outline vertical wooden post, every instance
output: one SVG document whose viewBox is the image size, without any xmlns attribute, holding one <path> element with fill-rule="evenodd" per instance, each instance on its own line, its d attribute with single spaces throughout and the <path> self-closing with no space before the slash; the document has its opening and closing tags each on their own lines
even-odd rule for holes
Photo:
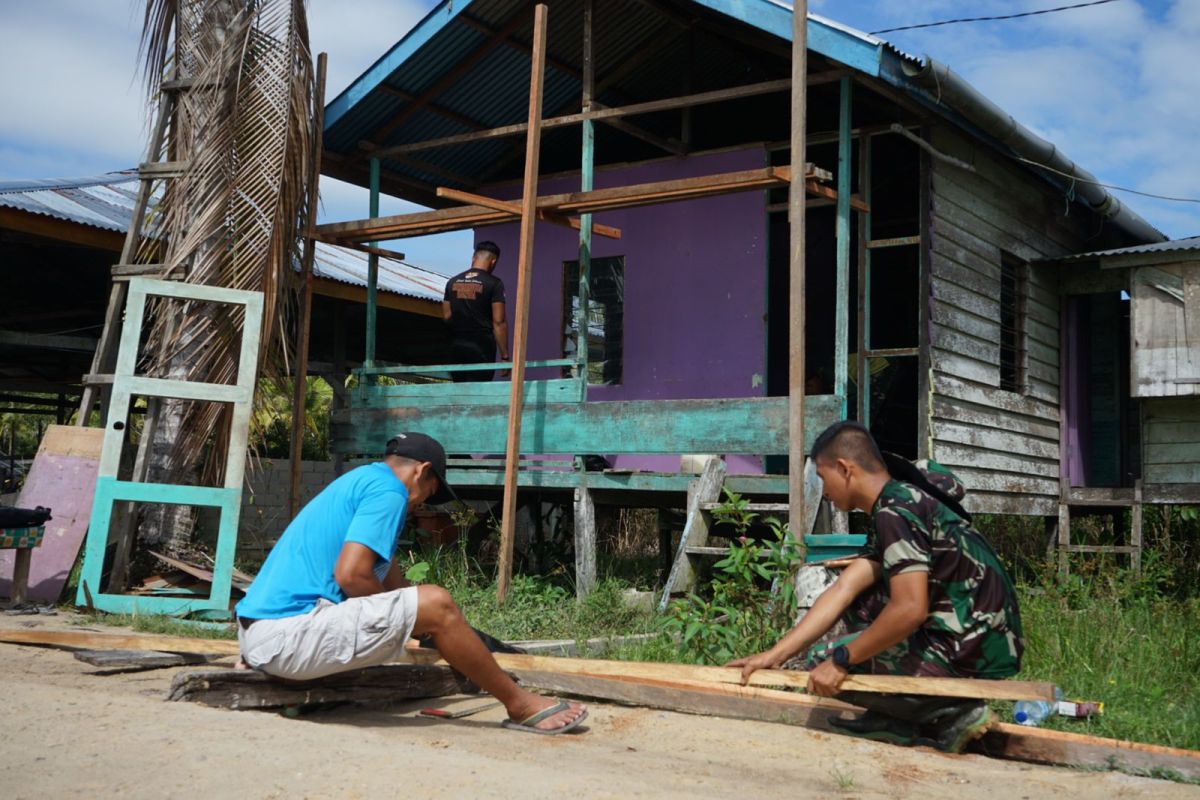
<svg viewBox="0 0 1200 800">
<path fill-rule="evenodd" d="M 364 367 L 375 367 L 377 332 L 377 293 L 379 256 L 373 253 L 368 255 L 368 270 L 366 296 L 366 337 L 364 353 Z M 370 158 L 369 186 L 369 218 L 376 218 L 379 214 L 380 175 L 380 162 L 378 158 Z"/>
<path fill-rule="evenodd" d="M 586 480 L 586 467 L 583 459 L 576 456 L 576 468 L 583 476 L 583 484 L 575 490 L 574 517 L 574 534 L 577 598 L 581 600 L 587 597 L 594 587 L 596 578 L 596 528 L 594 504 Z M 576 375 L 581 382 L 582 398 L 586 402 L 588 383 L 588 318 L 592 233 L 592 214 L 580 215 L 578 307 L 575 321 L 577 330 Z M 582 83 L 581 111 L 591 111 L 594 89 L 594 61 L 593 40 L 594 0 L 584 0 L 583 12 Z M 590 119 L 582 123 L 581 191 L 592 191 L 594 180 L 594 124 Z"/>
<path fill-rule="evenodd" d="M 1142 567 L 1143 532 L 1143 480 L 1139 478 L 1135 480 L 1133 505 L 1131 509 L 1132 527 L 1129 543 L 1132 548 L 1130 556 L 1130 564 L 1135 573 L 1140 575 Z"/>
<path fill-rule="evenodd" d="M 807 0 L 796 0 L 793 5 L 793 20 L 790 163 L 793 177 L 789 189 L 790 258 L 789 282 L 789 441 L 788 456 L 789 478 L 789 517 L 793 529 L 791 533 L 802 549 L 805 531 L 795 529 L 806 519 L 804 484 L 805 446 L 805 241 L 806 190 L 804 176 L 806 147 Z"/>
<path fill-rule="evenodd" d="M 580 231 L 578 309 L 576 317 L 578 374 L 582 382 L 582 397 L 586 402 L 588 383 L 588 318 L 592 233 L 592 214 L 581 214 L 580 219 Z M 593 26 L 594 15 L 593 0 L 585 0 L 583 12 L 584 32 L 582 55 L 582 112 L 590 111 L 593 101 L 594 81 Z M 584 120 L 582 124 L 581 191 L 591 191 L 594 187 L 594 124 L 592 120 Z"/>
<path fill-rule="evenodd" d="M 866 246 L 871 237 L 871 220 L 869 211 L 859 211 L 858 216 L 859 226 L 858 301 L 857 386 L 856 392 L 857 408 L 857 420 L 865 426 L 870 427 L 870 381 L 869 358 L 871 332 L 870 327 L 870 314 L 871 250 Z M 862 132 L 859 141 L 859 195 L 869 207 L 871 200 L 871 136 Z"/>
<path fill-rule="evenodd" d="M 347 407 L 347 395 L 346 382 L 348 374 L 345 352 L 346 348 L 346 330 L 345 315 L 347 300 L 334 300 L 333 311 L 333 361 L 332 406 L 338 411 Z M 334 461 L 334 476 L 341 476 L 345 467 L 345 454 L 337 451 L 332 453 Z"/>
<path fill-rule="evenodd" d="M 511 580 L 513 547 L 516 521 L 517 477 L 523 404 L 525 363 L 537 193 L 548 8 L 540 2 L 535 8 L 533 34 L 529 114 L 521 214 L 516 307 L 512 353 L 511 390 L 507 438 L 501 539 L 498 570 L 498 600 L 503 603 Z"/>
<path fill-rule="evenodd" d="M 301 501 L 301 461 L 306 409 L 305 405 L 312 308 L 313 282 L 313 266 L 316 242 L 312 237 L 319 199 L 319 184 L 323 143 L 323 113 L 327 58 L 326 52 L 318 56 L 314 93 L 313 128 L 310 140 L 312 149 L 308 173 L 307 228 L 304 234 L 304 249 L 302 257 L 302 292 L 298 324 L 294 376 L 294 385 L 290 450 L 289 508 L 291 519 L 299 513 Z"/>
<path fill-rule="evenodd" d="M 836 253 L 834 394 L 839 398 L 840 418 L 847 419 L 848 343 L 849 323 L 850 212 L 852 144 L 851 135 L 851 97 L 852 83 L 849 75 L 840 78 L 840 96 L 836 220 Z"/>
</svg>

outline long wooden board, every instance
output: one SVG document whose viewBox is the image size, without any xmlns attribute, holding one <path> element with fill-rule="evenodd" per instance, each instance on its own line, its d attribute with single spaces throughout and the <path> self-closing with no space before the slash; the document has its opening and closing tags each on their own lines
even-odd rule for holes
<svg viewBox="0 0 1200 800">
<path fill-rule="evenodd" d="M 1050 730 L 998 722 L 980 741 L 981 751 L 990 756 L 1036 763 L 1105 769 L 1118 769 L 1146 774 L 1172 772 L 1189 779 L 1200 779 L 1200 751 L 1195 751 L 1092 736 L 1070 732 Z"/>
<path fill-rule="evenodd" d="M 740 684 L 741 669 L 693 665 L 582 659 L 571 659 L 532 655 L 493 654 L 501 667 L 519 673 L 523 671 L 553 672 L 601 677 L 632 678 L 665 681 L 691 681 L 709 684 Z M 881 693 L 960 697 L 974 699 L 1035 699 L 1054 700 L 1054 684 L 1021 681 L 864 675 L 849 675 L 843 685 L 844 690 Z M 808 672 L 781 670 L 759 670 L 751 675 L 749 684 L 756 687 L 805 688 L 808 680 Z"/>
<path fill-rule="evenodd" d="M 85 631 L 56 631 L 29 629 L 16 630 L 0 630 L 0 642 L 88 650 L 132 650 L 225 655 L 239 655 L 238 643 L 232 640 L 206 639 L 139 634 L 107 633 L 97 633 Z"/>
<path fill-rule="evenodd" d="M 692 665 L 567 658 L 496 653 L 494 657 L 502 668 L 516 672 L 527 671 L 666 681 L 696 681 L 711 684 L 740 684 L 741 670 L 733 668 Z M 887 693 L 900 693 L 985 699 L 1054 699 L 1054 686 L 1048 683 L 947 678 L 917 678 L 898 676 L 850 675 L 844 685 L 845 690 Z M 66 631 L 0 630 L 0 642 L 46 645 L 84 649 L 148 650 L 233 655 L 238 653 L 238 642 L 146 635 L 114 634 Z M 757 687 L 803 688 L 807 683 L 807 672 L 776 670 L 761 670 L 751 675 L 750 684 Z M 416 660 L 428 660 L 432 652 L 418 649 L 408 653 Z"/>
</svg>

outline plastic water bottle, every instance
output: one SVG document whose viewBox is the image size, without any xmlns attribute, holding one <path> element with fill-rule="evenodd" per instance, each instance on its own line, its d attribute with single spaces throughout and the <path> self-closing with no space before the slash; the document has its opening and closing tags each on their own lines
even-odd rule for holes
<svg viewBox="0 0 1200 800">
<path fill-rule="evenodd" d="M 1056 701 L 1030 701 L 1026 700 L 1018 701 L 1014 707 L 1014 719 L 1018 724 L 1037 727 L 1048 717 L 1058 712 L 1058 703 L 1063 697 L 1061 690 L 1056 687 L 1055 692 Z"/>
</svg>

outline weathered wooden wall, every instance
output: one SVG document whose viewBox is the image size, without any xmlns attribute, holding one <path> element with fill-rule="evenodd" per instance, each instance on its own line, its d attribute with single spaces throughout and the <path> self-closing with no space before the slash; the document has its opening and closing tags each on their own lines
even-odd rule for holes
<svg viewBox="0 0 1200 800">
<path fill-rule="evenodd" d="M 1133 270 L 1131 284 L 1134 342 L 1132 361 L 1132 389 L 1134 396 L 1145 398 L 1181 396 L 1200 396 L 1200 262 L 1139 267 Z"/>
<path fill-rule="evenodd" d="M 1001 254 L 1005 251 L 1025 261 L 1083 251 L 1098 240 L 1085 240 L 1085 215 L 1075 206 L 1067 217 L 1064 198 L 1023 170 L 944 125 L 932 130 L 932 145 L 977 167 L 974 173 L 931 159 L 929 197 L 929 330 L 929 400 L 922 452 L 952 468 L 968 486 L 968 509 L 992 513 L 1049 515 L 1057 513 L 1059 490 L 1059 303 L 1057 272 L 1047 267 L 1030 266 L 1026 301 L 1026 381 L 1023 391 L 1000 390 L 1000 296 Z"/>
<path fill-rule="evenodd" d="M 1200 483 L 1200 398 L 1147 398 L 1142 400 L 1143 426 L 1143 479 L 1146 484 L 1165 483 Z"/>
</svg>

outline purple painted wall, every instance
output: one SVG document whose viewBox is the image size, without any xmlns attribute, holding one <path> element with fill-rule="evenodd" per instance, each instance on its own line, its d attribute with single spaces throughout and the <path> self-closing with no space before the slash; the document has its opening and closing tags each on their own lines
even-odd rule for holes
<svg viewBox="0 0 1200 800">
<path fill-rule="evenodd" d="M 588 387 L 588 400 L 720 398 L 762 396 L 765 392 L 766 192 L 756 191 L 597 214 L 595 220 L 621 229 L 621 240 L 593 236 L 593 257 L 625 256 L 624 360 L 621 385 Z M 527 359 L 562 358 L 562 263 L 579 258 L 577 231 L 540 222 L 535 230 L 533 279 Z M 596 189 L 764 167 L 764 155 L 760 148 L 673 160 L 597 173 Z M 477 229 L 477 240 L 492 239 L 504 252 L 496 274 L 506 282 L 510 318 L 514 312 L 519 231 L 516 224 Z M 674 456 L 618 457 L 620 467 L 677 471 L 680 461 Z M 579 190 L 578 177 L 541 181 L 540 195 Z M 732 455 L 727 462 L 733 472 L 761 472 L 761 459 Z M 531 377 L 552 377 L 544 371 L 530 371 Z"/>
</svg>

